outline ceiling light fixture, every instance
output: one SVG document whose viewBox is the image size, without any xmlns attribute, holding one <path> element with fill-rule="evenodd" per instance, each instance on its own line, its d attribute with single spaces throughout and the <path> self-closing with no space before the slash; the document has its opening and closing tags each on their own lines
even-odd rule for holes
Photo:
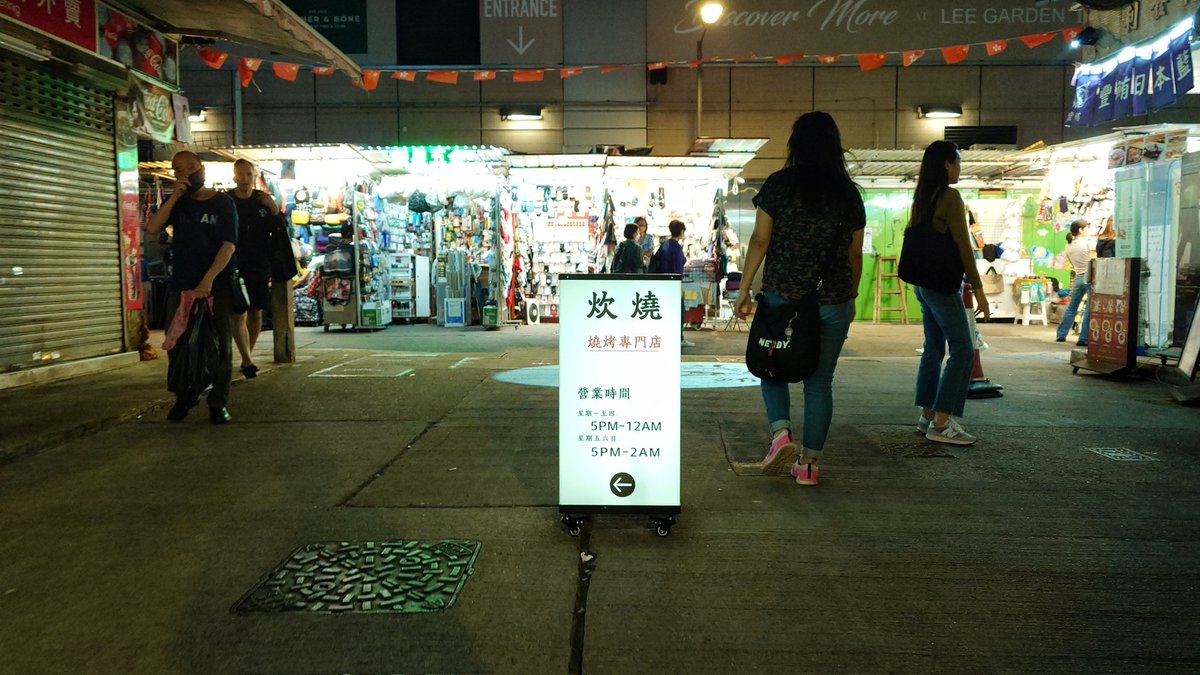
<svg viewBox="0 0 1200 675">
<path fill-rule="evenodd" d="M 507 106 L 500 108 L 499 112 L 501 120 L 506 121 L 538 121 L 543 119 L 541 106 Z"/>
<path fill-rule="evenodd" d="M 1077 49 L 1084 44 L 1090 46 L 1097 44 L 1102 36 L 1101 32 L 1097 28 L 1089 26 L 1083 29 L 1070 43 L 1072 47 Z"/>
<path fill-rule="evenodd" d="M 935 119 L 945 119 L 960 118 L 963 112 L 961 106 L 943 105 L 921 105 L 917 107 L 918 116 L 922 118 Z"/>
</svg>

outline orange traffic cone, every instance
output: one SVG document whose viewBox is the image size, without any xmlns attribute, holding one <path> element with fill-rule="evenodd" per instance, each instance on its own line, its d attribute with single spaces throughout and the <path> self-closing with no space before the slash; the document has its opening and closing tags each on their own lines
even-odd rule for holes
<svg viewBox="0 0 1200 675">
<path fill-rule="evenodd" d="M 1001 385 L 995 384 L 985 377 L 981 362 L 980 351 L 978 347 L 977 331 L 975 325 L 972 287 L 968 284 L 964 284 L 963 301 L 968 318 L 971 335 L 976 344 L 973 356 L 973 369 L 967 397 L 973 399 L 999 397 L 1003 396 Z"/>
</svg>

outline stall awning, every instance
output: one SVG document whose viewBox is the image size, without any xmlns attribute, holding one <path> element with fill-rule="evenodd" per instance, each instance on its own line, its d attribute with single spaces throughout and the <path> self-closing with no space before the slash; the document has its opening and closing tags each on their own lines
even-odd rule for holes
<svg viewBox="0 0 1200 675">
<path fill-rule="evenodd" d="M 124 5 L 161 23 L 162 32 L 224 40 L 245 44 L 297 59 L 335 67 L 353 78 L 361 78 L 361 68 L 286 6 L 281 0 L 205 0 L 199 3 L 192 0 L 119 0 L 119 4 Z"/>
<path fill-rule="evenodd" d="M 845 156 L 849 172 L 856 181 L 890 180 L 915 183 L 919 173 L 924 150 L 854 149 L 846 151 Z M 965 182 L 989 183 L 1004 180 L 1039 178 L 1044 174 L 1042 167 L 1028 161 L 1025 156 L 1015 150 L 962 150 L 961 155 L 961 172 Z"/>
<path fill-rule="evenodd" d="M 485 173 L 503 164 L 508 153 L 506 149 L 493 146 L 361 146 L 349 144 L 282 145 L 232 146 L 210 149 L 216 154 L 230 160 L 245 159 L 256 164 L 275 161 L 320 161 L 340 164 L 346 171 L 354 175 L 402 175 L 412 173 L 428 173 L 439 170 L 456 168 L 470 171 L 474 167 Z"/>
</svg>

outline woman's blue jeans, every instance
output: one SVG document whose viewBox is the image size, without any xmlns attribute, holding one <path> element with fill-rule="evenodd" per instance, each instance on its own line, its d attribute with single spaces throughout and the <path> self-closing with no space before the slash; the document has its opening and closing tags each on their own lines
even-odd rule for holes
<svg viewBox="0 0 1200 675">
<path fill-rule="evenodd" d="M 824 305 L 820 307 L 820 353 L 817 369 L 803 381 L 804 397 L 803 455 L 815 458 L 821 456 L 833 415 L 832 392 L 832 382 L 836 363 L 848 334 L 849 326 L 854 316 L 854 300 L 836 305 Z M 784 428 L 793 429 L 790 419 L 790 394 L 789 383 L 761 380 L 761 391 L 772 433 Z M 775 307 L 786 303 L 785 298 L 772 292 L 764 292 L 761 303 L 769 307 Z"/>
<path fill-rule="evenodd" d="M 1065 340 L 1073 324 L 1075 315 L 1084 296 L 1090 293 L 1090 285 L 1082 274 L 1077 274 L 1072 289 L 1070 302 L 1057 329 L 1056 336 L 1059 340 Z M 1085 308 L 1079 342 L 1086 342 L 1089 334 L 1090 304 L 1090 299 L 1088 304 Z"/>
<path fill-rule="evenodd" d="M 945 293 L 927 288 L 914 286 L 914 291 L 923 312 L 924 347 L 918 371 L 915 400 L 917 406 L 962 417 L 974 363 L 974 337 L 971 333 L 961 290 Z M 949 345 L 949 357 L 944 368 L 942 363 Z"/>
</svg>

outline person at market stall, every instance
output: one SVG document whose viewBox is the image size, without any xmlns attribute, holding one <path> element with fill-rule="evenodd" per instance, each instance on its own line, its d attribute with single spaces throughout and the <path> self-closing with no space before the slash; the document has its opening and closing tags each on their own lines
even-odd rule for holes
<svg viewBox="0 0 1200 675">
<path fill-rule="evenodd" d="M 635 224 L 627 224 L 624 229 L 624 241 L 617 247 L 613 260 L 613 273 L 638 274 L 644 272 L 644 267 L 641 247 L 636 240 L 639 227 Z"/>
<path fill-rule="evenodd" d="M 227 408 L 231 385 L 232 365 L 231 314 L 232 272 L 235 268 L 238 226 L 236 206 L 231 196 L 205 186 L 205 167 L 197 154 L 180 150 L 171 161 L 176 181 L 171 195 L 149 219 L 143 228 L 151 235 L 161 233 L 169 224 L 173 230 L 171 249 L 172 263 L 165 323 L 171 325 L 184 293 L 199 301 L 212 297 L 213 322 L 218 336 L 218 359 L 207 401 L 212 424 L 223 424 L 231 421 Z M 171 422 L 181 422 L 199 401 L 199 397 L 189 400 L 180 395 L 166 417 Z M 176 358 L 172 350 L 168 350 L 169 358 Z"/>
<path fill-rule="evenodd" d="M 271 252 L 271 233 L 277 225 L 279 208 L 269 194 L 256 189 L 258 174 L 256 167 L 246 159 L 238 159 L 234 164 L 234 179 L 236 187 L 228 192 L 237 207 L 239 231 L 238 235 L 237 274 L 244 283 L 248 307 L 243 308 L 234 303 L 233 324 L 233 338 L 241 358 L 241 372 L 248 380 L 256 377 L 258 369 L 253 362 L 252 354 L 262 328 L 263 312 L 270 304 Z"/>
<path fill-rule="evenodd" d="M 753 201 L 757 209 L 754 229 L 750 240 L 741 278 L 748 285 L 741 290 L 734 312 L 743 320 L 751 313 L 755 292 L 751 287 L 765 261 L 761 283 L 760 312 L 819 292 L 820 309 L 820 348 L 817 369 L 804 381 L 803 448 L 796 446 L 790 414 L 790 384 L 762 379 L 760 387 L 772 438 L 761 466 L 765 475 L 790 475 L 801 485 L 817 485 L 819 476 L 818 466 L 833 416 L 832 383 L 835 367 L 855 312 L 854 301 L 861 276 L 865 210 L 860 190 L 846 170 L 838 125 L 828 113 L 817 111 L 804 114 L 795 121 L 788 143 L 788 156 L 783 169 L 770 175 Z"/>
<path fill-rule="evenodd" d="M 973 368 L 975 341 L 966 312 L 961 286 L 950 292 L 919 286 L 913 287 L 923 315 L 924 343 L 915 389 L 915 404 L 922 408 L 916 427 L 931 441 L 968 446 L 978 440 L 952 418 L 963 416 Z M 945 265 L 955 265 L 966 274 L 976 300 L 977 312 L 982 311 L 985 321 L 990 317 L 990 309 L 975 261 L 963 202 L 957 190 L 950 186 L 959 180 L 961 160 L 957 146 L 949 141 L 935 141 L 925 149 L 914 195 L 909 228 L 931 222 L 935 232 L 952 237 L 956 259 L 945 260 Z M 948 346 L 950 359 L 942 366 Z"/>
<path fill-rule="evenodd" d="M 650 258 L 653 254 L 655 250 L 655 237 L 648 232 L 648 223 L 644 217 L 639 216 L 634 219 L 634 223 L 637 227 L 637 241 L 641 247 L 643 262 L 643 267 L 648 266 Z"/>
<path fill-rule="evenodd" d="M 1107 257 L 1115 257 L 1116 253 L 1116 233 L 1113 216 L 1108 216 L 1102 229 L 1097 235 L 1096 246 L 1096 257 L 1100 258 Z"/>
<path fill-rule="evenodd" d="M 686 231 L 686 226 L 681 220 L 671 220 L 668 226 L 670 238 L 663 241 L 660 253 L 661 265 L 657 273 L 683 275 L 686 260 L 683 248 L 683 238 Z M 681 347 L 695 347 L 696 345 L 684 337 L 682 332 L 686 322 L 681 324 Z M 681 298 L 681 322 L 684 312 L 684 304 Z"/>
<path fill-rule="evenodd" d="M 1074 323 L 1074 319 L 1080 303 L 1090 290 L 1089 269 L 1092 256 L 1088 243 L 1087 235 L 1089 224 L 1082 220 L 1072 222 L 1069 232 L 1066 236 L 1068 243 L 1065 253 L 1074 273 L 1070 301 L 1064 313 L 1056 332 L 1056 342 L 1064 342 Z M 1090 314 L 1090 299 L 1083 316 L 1081 335 L 1077 342 L 1077 346 L 1087 346 L 1088 337 Z"/>
</svg>

